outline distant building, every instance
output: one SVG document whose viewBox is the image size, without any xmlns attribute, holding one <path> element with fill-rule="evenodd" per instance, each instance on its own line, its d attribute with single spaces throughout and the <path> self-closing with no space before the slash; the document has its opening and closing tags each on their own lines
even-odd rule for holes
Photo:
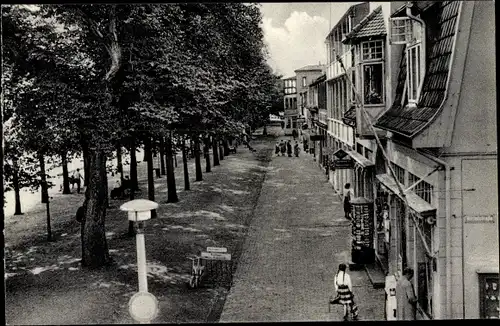
<svg viewBox="0 0 500 326">
<path fill-rule="evenodd" d="M 318 65 L 308 65 L 301 68 L 295 70 L 297 83 L 297 91 L 298 111 L 299 123 L 298 128 L 301 129 L 304 124 L 308 124 L 310 128 L 311 123 L 307 107 L 309 84 L 319 77 L 324 74 L 325 66 L 320 64 Z"/>
<path fill-rule="evenodd" d="M 284 112 L 285 130 L 285 134 L 291 135 L 293 129 L 297 128 L 297 120 L 298 116 L 297 105 L 297 81 L 295 76 L 283 79 L 284 83 L 284 106 L 285 110 Z"/>
</svg>

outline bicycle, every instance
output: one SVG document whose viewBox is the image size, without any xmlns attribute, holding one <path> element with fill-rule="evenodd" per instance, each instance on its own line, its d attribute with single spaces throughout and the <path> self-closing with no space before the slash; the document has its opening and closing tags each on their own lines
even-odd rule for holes
<svg viewBox="0 0 500 326">
<path fill-rule="evenodd" d="M 205 268 L 205 266 L 201 265 L 200 260 L 201 262 L 201 257 L 197 256 L 193 257 L 187 257 L 192 261 L 191 278 L 189 281 L 189 287 L 192 289 L 199 287 L 201 283 L 201 280 L 203 276 Z"/>
</svg>

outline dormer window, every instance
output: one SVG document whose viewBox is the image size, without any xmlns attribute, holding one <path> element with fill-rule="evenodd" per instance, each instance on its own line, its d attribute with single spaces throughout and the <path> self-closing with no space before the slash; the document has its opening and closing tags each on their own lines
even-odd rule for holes
<svg viewBox="0 0 500 326">
<path fill-rule="evenodd" d="M 418 101 L 426 69 L 425 60 L 425 28 L 422 23 L 412 18 L 406 16 L 404 17 L 396 17 L 390 18 L 390 32 L 389 39 L 391 44 L 402 44 L 406 45 L 407 75 L 406 88 L 407 86 L 406 93 L 408 97 L 408 101 L 411 105 L 415 105 Z"/>
</svg>

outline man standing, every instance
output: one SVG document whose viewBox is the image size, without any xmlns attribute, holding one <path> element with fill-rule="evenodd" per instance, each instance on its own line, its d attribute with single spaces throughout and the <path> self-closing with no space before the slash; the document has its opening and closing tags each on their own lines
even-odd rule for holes
<svg viewBox="0 0 500 326">
<path fill-rule="evenodd" d="M 73 175 L 73 181 L 74 179 L 77 185 L 77 192 L 79 195 L 80 191 L 81 185 L 81 180 L 83 180 L 83 178 L 79 171 L 80 171 L 79 167 Z"/>
<path fill-rule="evenodd" d="M 410 268 L 405 268 L 403 274 L 398 281 L 396 287 L 397 316 L 397 320 L 416 320 L 416 306 L 417 300 L 415 296 L 413 286 L 411 282 L 410 282 L 413 276 L 414 271 Z"/>
<path fill-rule="evenodd" d="M 351 200 L 354 195 L 353 191 L 350 187 L 350 183 L 346 183 L 344 188 L 343 197 L 344 206 L 345 218 L 347 219 L 351 219 Z"/>
</svg>

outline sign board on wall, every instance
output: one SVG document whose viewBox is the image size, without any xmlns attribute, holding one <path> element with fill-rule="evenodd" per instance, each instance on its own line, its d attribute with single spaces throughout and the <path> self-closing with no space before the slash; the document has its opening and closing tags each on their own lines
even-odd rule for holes
<svg viewBox="0 0 500 326">
<path fill-rule="evenodd" d="M 495 215 L 491 214 L 493 215 L 484 215 L 468 216 L 464 216 L 465 218 L 465 223 L 494 223 L 495 219 L 494 220 Z"/>
</svg>

